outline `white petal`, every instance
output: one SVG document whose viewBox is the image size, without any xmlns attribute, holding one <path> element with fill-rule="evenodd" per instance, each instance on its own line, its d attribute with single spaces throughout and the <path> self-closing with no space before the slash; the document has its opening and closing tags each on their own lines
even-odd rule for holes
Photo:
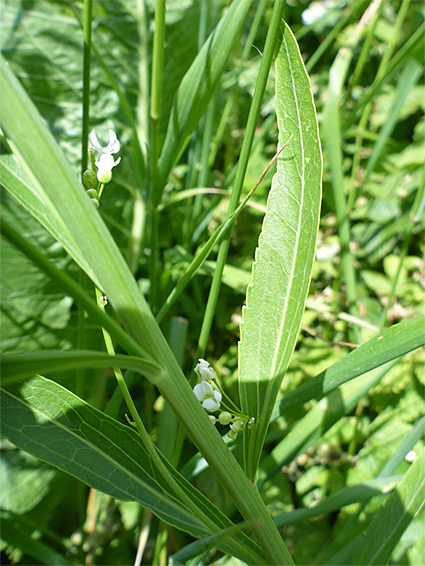
<svg viewBox="0 0 425 566">
<path fill-rule="evenodd" d="M 99 160 L 95 163 L 98 168 L 99 171 L 103 171 L 107 170 L 110 171 L 114 166 L 115 165 L 113 157 L 109 154 L 105 153 L 102 153 L 99 158 Z"/>
<path fill-rule="evenodd" d="M 222 394 L 218 391 L 214 391 L 214 396 L 218 404 L 219 403 L 220 403 L 222 399 Z"/>
<path fill-rule="evenodd" d="M 117 153 L 120 149 L 120 143 L 118 139 L 117 138 L 116 134 L 113 130 L 109 130 L 109 141 L 108 146 L 104 150 L 108 153 L 113 154 Z"/>
<path fill-rule="evenodd" d="M 210 412 L 214 411 L 218 409 L 220 405 L 220 403 L 212 399 L 206 399 L 202 404 L 203 408 Z"/>
<path fill-rule="evenodd" d="M 115 166 L 119 164 L 121 160 L 121 157 L 120 157 L 116 160 L 115 161 L 113 166 Z"/>
<path fill-rule="evenodd" d="M 199 401 L 203 402 L 204 400 L 207 396 L 211 396 L 213 394 L 213 390 L 209 383 L 202 381 L 201 383 L 196 385 L 193 390 L 196 396 Z"/>
<path fill-rule="evenodd" d="M 94 149 L 98 151 L 102 151 L 102 148 L 99 143 L 94 129 L 90 132 L 89 137 L 89 141 L 93 149 Z"/>
</svg>

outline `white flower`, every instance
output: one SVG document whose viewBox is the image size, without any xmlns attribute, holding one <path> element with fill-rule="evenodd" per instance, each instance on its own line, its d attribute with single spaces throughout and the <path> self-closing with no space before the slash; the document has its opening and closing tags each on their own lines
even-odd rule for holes
<svg viewBox="0 0 425 566">
<path fill-rule="evenodd" d="M 90 143 L 93 149 L 99 152 L 99 159 L 95 163 L 98 169 L 97 173 L 97 177 L 100 183 L 106 184 L 112 179 L 112 168 L 120 163 L 121 157 L 116 160 L 111 156 L 120 150 L 120 143 L 114 131 L 109 129 L 109 144 L 105 147 L 101 146 L 93 129 L 90 133 L 89 138 Z"/>
<path fill-rule="evenodd" d="M 200 381 L 210 381 L 216 379 L 216 375 L 214 370 L 207 361 L 203 359 L 199 359 L 195 369 L 196 374 L 197 374 Z"/>
<path fill-rule="evenodd" d="M 210 412 L 212 412 L 219 409 L 222 397 L 221 393 L 213 389 L 213 387 L 206 381 L 202 381 L 201 383 L 195 386 L 193 390 L 197 398 L 202 404 L 203 408 Z"/>
<path fill-rule="evenodd" d="M 104 153 L 112 155 L 119 152 L 120 148 L 120 143 L 114 131 L 109 129 L 109 142 L 107 147 L 103 148 L 100 144 L 98 140 L 94 128 L 89 135 L 89 140 L 91 145 L 93 149 L 97 151 L 101 154 Z"/>
</svg>

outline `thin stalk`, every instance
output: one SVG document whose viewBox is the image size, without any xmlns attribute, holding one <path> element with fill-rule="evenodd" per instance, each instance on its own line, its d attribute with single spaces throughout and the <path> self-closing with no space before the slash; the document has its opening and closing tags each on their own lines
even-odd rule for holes
<svg viewBox="0 0 425 566">
<path fill-rule="evenodd" d="M 404 260 L 408 252 L 414 229 L 419 219 L 419 211 L 424 197 L 425 189 L 425 173 L 422 169 L 422 177 L 420 181 L 420 185 L 410 212 L 410 221 L 405 234 L 405 238 L 401 249 L 397 271 L 392 280 L 392 284 L 390 292 L 387 299 L 387 302 L 381 314 L 380 327 L 381 331 L 385 327 L 387 319 L 388 311 L 391 306 L 402 268 Z"/>
<path fill-rule="evenodd" d="M 260 0 L 260 1 L 257 7 L 253 22 L 250 29 L 241 57 L 241 61 L 246 61 L 253 46 L 253 42 L 259 28 L 264 12 L 269 0 Z"/>
<path fill-rule="evenodd" d="M 251 149 L 259 116 L 275 48 L 280 36 L 280 27 L 286 0 L 275 0 L 269 28 L 267 35 L 262 59 L 248 118 L 245 134 L 243 141 L 234 184 L 228 210 L 229 215 L 236 210 L 239 201 L 248 164 Z M 201 329 L 196 358 L 203 357 L 205 351 L 220 290 L 222 276 L 230 243 L 230 233 L 228 233 L 220 245 L 216 266 Z"/>
<path fill-rule="evenodd" d="M 91 44 L 92 23 L 93 11 L 93 0 L 84 0 L 83 25 L 83 88 L 82 111 L 82 121 L 81 144 L 82 149 L 81 160 L 81 176 L 87 168 L 88 162 L 88 146 L 89 124 L 90 100 L 90 78 Z M 77 349 L 83 349 L 85 342 L 85 311 L 79 306 L 77 321 Z M 83 396 L 84 369 L 79 369 L 76 373 L 76 390 L 78 395 Z M 83 287 L 85 279 L 84 271 L 79 270 L 78 279 L 79 284 Z"/>
<path fill-rule="evenodd" d="M 342 133 L 340 117 L 340 105 L 342 97 L 342 92 L 352 58 L 354 49 L 360 40 L 364 27 L 374 15 L 378 7 L 378 0 L 374 0 L 369 6 L 350 38 L 348 45 L 341 47 L 332 65 L 329 73 L 328 96 L 327 102 L 325 107 L 324 128 L 325 139 L 328 155 L 338 232 L 341 248 L 341 268 L 342 276 L 346 286 L 346 294 L 348 305 L 348 309 L 351 315 L 358 317 L 357 298 L 357 284 L 354 264 L 350 248 L 350 224 L 345 194 L 345 182 L 343 165 L 342 138 Z M 361 343 L 361 334 L 355 326 L 352 331 L 355 342 Z"/>
<path fill-rule="evenodd" d="M 133 355 L 149 360 L 153 365 L 152 367 L 160 370 L 160 367 L 146 351 L 114 321 L 114 319 L 98 307 L 96 303 L 88 294 L 74 279 L 58 268 L 41 253 L 38 248 L 26 239 L 9 224 L 3 217 L 0 226 L 1 234 L 29 259 L 33 263 L 70 296 L 75 299 L 78 305 L 90 315 L 91 322 L 105 328 L 116 340 L 124 350 Z"/>
<path fill-rule="evenodd" d="M 150 301 L 153 308 L 155 308 L 158 293 L 157 284 L 158 279 L 157 274 L 157 265 L 159 256 L 158 243 L 158 238 L 159 234 L 158 227 L 159 223 L 158 210 L 153 200 L 154 190 L 156 184 L 158 161 L 159 127 L 163 71 L 165 27 L 165 0 L 157 0 L 155 11 L 155 27 L 153 49 L 152 74 L 150 112 L 150 145 L 149 152 L 150 174 L 150 203 L 149 212 L 150 220 L 149 224 L 150 236 L 150 247 L 151 251 L 149 259 L 149 275 L 151 287 L 150 292 Z"/>
<path fill-rule="evenodd" d="M 82 173 L 87 169 L 88 159 L 88 146 L 89 124 L 90 98 L 90 72 L 91 50 L 91 36 L 92 28 L 93 6 L 93 0 L 84 0 L 83 33 L 83 39 L 84 43 L 83 52 L 83 96 L 82 119 L 82 155 L 81 159 L 82 167 Z"/>
<path fill-rule="evenodd" d="M 344 131 L 350 128 L 357 121 L 357 113 L 364 107 L 382 90 L 383 86 L 391 80 L 400 64 L 416 50 L 423 39 L 423 36 L 425 28 L 425 23 L 422 23 L 421 25 L 399 50 L 395 56 L 389 61 L 386 73 L 382 76 L 376 77 L 366 95 L 361 98 L 354 106 L 350 113 L 349 117 L 345 121 L 343 125 Z"/>
<path fill-rule="evenodd" d="M 322 56 L 329 48 L 334 42 L 336 38 L 340 32 L 345 26 L 349 22 L 350 22 L 354 13 L 361 5 L 365 3 L 365 0 L 360 0 L 360 2 L 354 3 L 344 17 L 340 19 L 336 25 L 332 28 L 323 41 L 313 54 L 311 56 L 306 63 L 306 69 L 309 74 L 313 69 Z M 296 35 L 297 39 L 299 38 L 299 34 Z"/>
<path fill-rule="evenodd" d="M 147 174 L 146 164 L 148 160 L 147 151 L 147 145 L 149 137 L 149 57 L 148 49 L 149 37 L 146 2 L 145 0 L 138 0 L 137 7 L 138 51 L 138 87 L 137 110 L 137 121 L 135 125 L 135 131 L 137 140 L 137 144 L 143 159 L 135 169 L 139 172 L 138 178 L 144 181 L 141 186 L 136 188 L 134 196 L 132 224 L 130 234 L 128 241 L 128 263 L 131 271 L 134 275 L 137 270 L 140 253 L 145 227 L 145 203 L 142 197 L 147 188 L 146 176 Z"/>
<path fill-rule="evenodd" d="M 348 91 L 349 94 L 351 94 L 352 90 L 358 83 L 362 73 L 365 65 L 370 53 L 370 49 L 373 37 L 375 33 L 376 27 L 382 12 L 385 3 L 381 0 L 379 0 L 379 5 L 377 10 L 371 23 L 368 27 L 366 38 L 363 44 L 360 55 L 357 62 L 352 75 Z"/>
<path fill-rule="evenodd" d="M 131 416 L 133 422 L 131 423 L 136 429 L 140 436 L 142 441 L 154 464 L 170 487 L 176 495 L 196 516 L 200 516 L 213 530 L 219 530 L 213 521 L 206 522 L 206 517 L 199 513 L 199 509 L 197 505 L 180 486 L 171 474 L 169 470 L 160 456 L 157 448 L 152 441 L 137 410 L 121 371 L 120 368 L 113 367 L 113 371 L 119 387 Z M 107 352 L 111 356 L 115 356 L 115 351 L 111 337 L 107 330 L 102 327 L 102 332 Z M 102 294 L 97 287 L 95 289 L 97 305 L 100 305 Z"/>
<path fill-rule="evenodd" d="M 355 147 L 350 179 L 347 210 L 350 214 L 357 196 L 357 178 L 360 165 L 361 155 L 361 150 L 371 111 L 373 107 L 372 102 L 368 102 L 364 109 L 356 132 Z M 407 14 L 408 7 L 411 0 L 403 0 L 400 10 L 398 14 L 394 30 L 387 45 L 377 71 L 374 83 L 379 82 L 387 73 L 389 62 L 399 36 L 402 25 Z"/>
<path fill-rule="evenodd" d="M 242 201 L 233 213 L 231 213 L 216 231 L 211 235 L 209 239 L 204 245 L 199 253 L 194 258 L 182 277 L 179 280 L 176 286 L 170 293 L 160 310 L 156 318 L 159 324 L 165 316 L 196 272 L 206 260 L 216 244 L 220 243 L 226 236 L 237 218 L 242 211 L 257 188 L 277 158 L 292 138 L 292 135 L 287 142 L 282 146 L 264 170 L 258 181 Z M 199 354 L 196 358 L 202 357 Z"/>
</svg>

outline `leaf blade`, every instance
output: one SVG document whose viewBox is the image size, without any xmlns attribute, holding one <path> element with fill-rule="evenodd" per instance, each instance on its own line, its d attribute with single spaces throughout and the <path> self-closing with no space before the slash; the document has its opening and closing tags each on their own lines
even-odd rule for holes
<svg viewBox="0 0 425 566">
<path fill-rule="evenodd" d="M 321 192 L 321 154 L 317 122 L 310 84 L 297 43 L 290 30 L 284 25 L 281 45 L 276 61 L 276 110 L 278 121 L 280 147 L 293 135 L 292 140 L 278 161 L 277 171 L 274 177 L 268 203 L 268 211 L 266 215 L 253 269 L 252 282 L 247 291 L 246 307 L 244 307 L 239 349 L 240 375 L 239 387 L 243 410 L 251 417 L 255 417 L 255 425 L 248 443 L 246 464 L 249 475 L 254 477 L 274 403 L 285 371 L 293 351 L 309 286 L 318 227 Z"/>
<path fill-rule="evenodd" d="M 37 377 L 29 382 L 14 385 L 6 390 L 2 389 L 1 423 L 4 436 L 21 449 L 80 479 L 89 485 L 118 499 L 137 501 L 171 525 L 199 537 L 209 536 L 212 532 L 193 512 L 185 508 L 153 465 L 148 453 L 134 430 L 122 424 L 94 408 L 63 387 L 43 377 Z M 231 522 L 199 492 L 164 460 L 166 465 L 184 490 L 197 502 L 202 513 L 213 517 L 218 529 L 232 526 Z M 260 551 L 245 534 L 235 533 L 238 540 L 230 542 L 233 551 L 251 552 L 261 564 L 264 560 Z"/>
</svg>

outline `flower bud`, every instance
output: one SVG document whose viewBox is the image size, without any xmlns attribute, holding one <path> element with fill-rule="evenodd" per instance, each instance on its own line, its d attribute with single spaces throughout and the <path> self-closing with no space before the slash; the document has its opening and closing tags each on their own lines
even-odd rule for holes
<svg viewBox="0 0 425 566">
<path fill-rule="evenodd" d="M 239 418 L 235 418 L 233 422 L 230 425 L 231 430 L 237 433 L 238 432 L 239 432 L 243 429 L 244 425 L 244 421 L 243 420 Z"/>
<path fill-rule="evenodd" d="M 88 188 L 87 193 L 90 198 L 97 198 L 97 191 L 94 189 L 89 189 Z"/>
<path fill-rule="evenodd" d="M 97 199 L 93 198 L 91 200 L 93 204 L 94 204 L 96 208 L 99 208 L 99 203 Z"/>
<path fill-rule="evenodd" d="M 225 411 L 221 413 L 220 414 L 218 418 L 219 422 L 223 425 L 227 425 L 231 422 L 232 418 L 232 416 L 229 412 Z"/>
<path fill-rule="evenodd" d="M 86 188 L 89 189 L 93 190 L 96 186 L 96 175 L 94 171 L 90 169 L 87 169 L 83 174 L 83 183 Z"/>
</svg>

